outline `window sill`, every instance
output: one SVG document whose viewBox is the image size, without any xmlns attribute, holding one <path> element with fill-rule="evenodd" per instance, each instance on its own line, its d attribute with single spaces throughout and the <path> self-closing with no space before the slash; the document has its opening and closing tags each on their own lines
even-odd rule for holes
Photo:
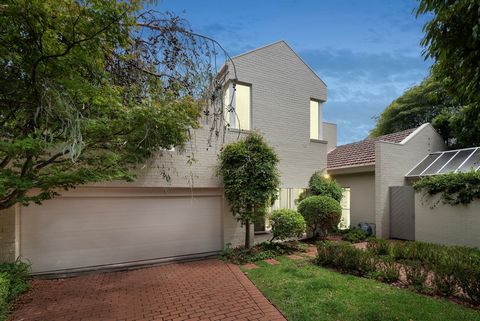
<svg viewBox="0 0 480 321">
<path fill-rule="evenodd" d="M 329 143 L 325 140 L 314 139 L 310 139 L 310 142 L 325 144 L 327 144 Z"/>
<path fill-rule="evenodd" d="M 230 132 L 241 133 L 245 133 L 247 134 L 253 132 L 253 130 L 240 129 L 234 128 L 230 128 L 229 126 L 228 131 Z"/>
</svg>

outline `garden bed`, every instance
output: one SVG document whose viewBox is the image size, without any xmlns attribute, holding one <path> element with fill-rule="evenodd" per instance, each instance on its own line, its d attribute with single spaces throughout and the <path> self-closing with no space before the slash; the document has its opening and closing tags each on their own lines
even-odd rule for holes
<svg viewBox="0 0 480 321">
<path fill-rule="evenodd" d="M 371 278 L 402 287 L 408 287 L 420 293 L 445 297 L 455 301 L 474 306 L 480 308 L 480 251 L 474 248 L 446 246 L 417 242 L 403 242 L 387 241 L 380 239 L 369 239 L 366 250 L 353 247 L 349 243 L 322 242 L 318 244 L 318 257 L 316 262 L 320 265 L 330 267 L 345 273 Z"/>
<path fill-rule="evenodd" d="M 308 244 L 300 241 L 287 241 L 285 242 L 265 242 L 257 244 L 249 249 L 242 247 L 233 248 L 229 246 L 220 254 L 220 258 L 235 264 L 244 264 L 273 258 L 284 255 L 288 255 L 300 252 L 308 252 Z"/>
</svg>

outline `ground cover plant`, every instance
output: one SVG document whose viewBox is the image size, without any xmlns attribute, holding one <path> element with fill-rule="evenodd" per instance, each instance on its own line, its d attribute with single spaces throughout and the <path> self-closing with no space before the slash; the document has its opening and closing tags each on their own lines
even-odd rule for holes
<svg viewBox="0 0 480 321">
<path fill-rule="evenodd" d="M 250 248 L 240 247 L 231 247 L 229 244 L 220 254 L 220 258 L 227 261 L 237 264 L 243 264 L 251 262 L 255 262 L 284 255 L 292 254 L 296 252 L 306 252 L 308 248 L 307 244 L 296 241 L 290 241 L 288 242 L 265 242 L 255 245 Z"/>
<path fill-rule="evenodd" d="M 409 290 L 390 286 L 375 280 L 340 273 L 312 264 L 307 261 L 296 261 L 280 256 L 278 265 L 271 265 L 258 261 L 259 269 L 248 270 L 247 275 L 267 298 L 282 312 L 289 321 L 334 321 L 338 320 L 347 321 L 380 321 L 400 320 L 443 321 L 480 320 L 480 312 L 451 302 L 441 298 L 434 298 L 416 293 Z"/>
<path fill-rule="evenodd" d="M 0 266 L 0 320 L 4 320 L 7 318 L 10 308 L 10 304 L 16 299 L 18 295 L 25 291 L 28 287 L 28 277 L 30 266 L 22 262 L 18 261 L 13 263 L 1 263 Z"/>
</svg>

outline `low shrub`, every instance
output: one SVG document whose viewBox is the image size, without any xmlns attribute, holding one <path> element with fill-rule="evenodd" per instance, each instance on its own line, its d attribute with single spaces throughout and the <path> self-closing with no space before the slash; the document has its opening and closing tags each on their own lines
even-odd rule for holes
<svg viewBox="0 0 480 321">
<path fill-rule="evenodd" d="M 4 272 L 0 273 L 0 320 L 4 320 L 7 317 L 9 308 L 8 304 L 9 300 L 8 299 L 9 295 L 10 283 L 10 279 L 8 274 Z"/>
<path fill-rule="evenodd" d="M 254 246 L 249 249 L 242 247 L 231 247 L 231 244 L 227 244 L 226 248 L 220 253 L 219 257 L 223 260 L 231 262 L 235 264 L 244 264 L 250 262 L 254 262 L 279 256 L 293 253 L 299 251 L 306 252 L 306 246 L 298 242 L 286 242 L 280 243 L 264 242 Z"/>
<path fill-rule="evenodd" d="M 312 231 L 315 239 L 317 229 L 321 229 L 322 233 L 325 235 L 328 230 L 337 226 L 340 221 L 342 209 L 339 202 L 328 196 L 309 196 L 298 204 L 298 210 L 304 218 L 308 228 Z"/>
<path fill-rule="evenodd" d="M 456 267 L 455 277 L 460 287 L 468 298 L 473 304 L 480 304 L 480 266 L 467 266 L 462 264 L 458 264 L 460 265 Z"/>
<path fill-rule="evenodd" d="M 405 271 L 406 279 L 407 284 L 411 286 L 419 292 L 427 292 L 428 287 L 426 283 L 429 273 L 429 269 L 424 265 L 416 261 L 412 261 L 407 264 L 402 264 Z"/>
<path fill-rule="evenodd" d="M 433 268 L 433 274 L 432 285 L 435 291 L 440 294 L 447 297 L 451 296 L 455 294 L 457 290 L 457 285 L 458 281 L 455 275 L 455 271 L 453 267 L 439 265 Z"/>
<path fill-rule="evenodd" d="M 17 261 L 12 263 L 1 263 L 0 266 L 0 320 L 4 320 L 7 316 L 9 311 L 9 304 L 15 300 L 18 295 L 25 291 L 28 287 L 28 279 L 29 275 L 30 265 L 21 261 Z"/>
<path fill-rule="evenodd" d="M 392 283 L 397 282 L 400 278 L 400 266 L 393 259 L 389 258 L 385 258 L 383 259 L 377 263 L 377 269 L 379 269 L 379 272 L 378 279 L 386 283 Z"/>
<path fill-rule="evenodd" d="M 345 230 L 341 230 L 340 233 L 342 236 L 342 240 L 352 243 L 357 243 L 366 240 L 368 236 L 363 230 L 357 227 L 353 227 Z"/>
<path fill-rule="evenodd" d="M 302 215 L 296 211 L 289 209 L 280 209 L 275 211 L 270 215 L 270 220 L 272 228 L 272 240 L 276 239 L 280 240 L 284 240 L 288 238 L 297 237 L 302 236 L 306 229 L 306 224 L 304 219 Z"/>
<path fill-rule="evenodd" d="M 368 240 L 367 247 L 368 251 L 375 255 L 383 256 L 384 255 L 390 255 L 391 253 L 391 246 L 390 242 L 383 239 L 377 238 L 371 238 Z"/>
<path fill-rule="evenodd" d="M 317 246 L 318 255 L 317 262 L 319 265 L 328 266 L 339 270 L 343 272 L 361 276 L 364 276 L 375 271 L 375 264 L 373 256 L 368 252 L 357 249 L 346 243 L 320 242 Z"/>
</svg>

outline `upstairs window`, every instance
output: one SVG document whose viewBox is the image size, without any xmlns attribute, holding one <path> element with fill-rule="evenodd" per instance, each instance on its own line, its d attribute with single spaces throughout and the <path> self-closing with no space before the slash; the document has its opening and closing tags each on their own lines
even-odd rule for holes
<svg viewBox="0 0 480 321">
<path fill-rule="evenodd" d="M 322 118 L 321 111 L 321 103 L 318 101 L 314 100 L 310 100 L 310 139 L 315 139 L 317 140 L 322 139 L 321 116 Z"/>
<path fill-rule="evenodd" d="M 226 109 L 224 114 L 225 118 L 225 122 L 232 128 L 244 130 L 250 130 L 251 93 L 251 86 L 237 83 L 234 92 L 233 84 L 230 84 L 226 91 L 225 96 L 225 107 Z M 230 104 L 232 104 L 232 110 L 229 112 Z"/>
</svg>

